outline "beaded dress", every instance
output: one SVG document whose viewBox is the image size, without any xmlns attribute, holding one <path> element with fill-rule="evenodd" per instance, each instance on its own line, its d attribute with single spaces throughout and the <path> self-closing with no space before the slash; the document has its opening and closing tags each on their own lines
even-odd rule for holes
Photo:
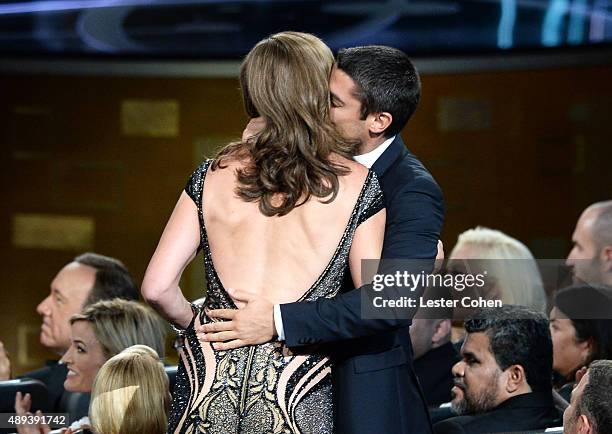
<svg viewBox="0 0 612 434">
<path fill-rule="evenodd" d="M 315 352 L 295 356 L 280 341 L 226 351 L 214 351 L 209 343 L 199 343 L 195 333 L 195 325 L 211 321 L 202 309 L 185 331 L 183 347 L 179 350 L 180 358 L 169 423 L 168 433 L 246 434 L 269 433 L 279 434 L 310 433 L 324 434 L 333 432 L 333 410 L 330 360 L 322 354 Z M 382 192 L 374 172 L 369 171 L 340 242 L 331 260 L 312 286 L 304 292 L 299 301 L 312 301 L 318 298 L 335 296 L 341 288 L 344 275 L 348 272 L 348 256 L 355 230 L 359 225 L 384 207 Z M 185 190 L 197 206 L 200 229 L 200 239 L 208 285 L 204 306 L 210 309 L 236 309 L 235 305 L 223 287 L 214 266 L 204 223 L 202 200 L 204 178 L 212 160 L 206 160 L 191 176 Z"/>
</svg>

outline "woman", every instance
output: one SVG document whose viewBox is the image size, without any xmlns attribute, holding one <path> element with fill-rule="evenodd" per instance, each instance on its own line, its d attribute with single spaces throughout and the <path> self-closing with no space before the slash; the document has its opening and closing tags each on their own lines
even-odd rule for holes
<svg viewBox="0 0 612 434">
<path fill-rule="evenodd" d="M 111 358 L 100 368 L 93 385 L 90 412 L 90 416 L 93 429 L 96 434 L 161 434 L 166 432 L 167 426 L 167 412 L 170 404 L 169 381 L 163 365 L 155 351 L 149 347 L 142 345 L 136 345 L 128 348 Z"/>
<path fill-rule="evenodd" d="M 381 191 L 374 174 L 352 160 L 351 153 L 355 144 L 344 141 L 334 129 L 329 117 L 329 78 L 333 64 L 333 54 L 322 41 L 307 33 L 283 32 L 263 40 L 254 47 L 243 62 L 240 78 L 245 108 L 250 117 L 262 117 L 265 121 L 262 131 L 248 140 L 228 145 L 211 161 L 207 161 L 196 170 L 177 204 L 148 267 L 143 284 L 143 296 L 176 326 L 186 330 L 168 432 L 247 433 L 332 433 L 330 360 L 315 351 L 295 356 L 279 342 L 217 352 L 209 344 L 198 342 L 194 328 L 209 321 L 205 309 L 236 309 L 236 304 L 225 288 L 246 289 L 275 303 L 331 297 L 337 293 L 349 268 L 354 284 L 361 285 L 361 258 L 380 258 L 385 220 Z M 208 285 L 206 300 L 201 311 L 188 303 L 178 287 L 179 277 L 200 247 L 203 251 Z"/>
<path fill-rule="evenodd" d="M 481 288 L 475 286 L 471 290 L 453 291 L 454 296 L 461 298 L 467 296 L 476 299 L 480 296 L 489 300 L 501 300 L 504 305 L 510 304 L 528 307 L 545 314 L 546 308 L 546 296 L 542 279 L 538 266 L 530 250 L 520 241 L 498 230 L 479 226 L 460 233 L 455 246 L 450 253 L 448 268 L 451 273 L 458 273 L 483 274 L 485 285 Z M 464 336 L 463 319 L 471 313 L 474 309 L 458 307 L 454 310 L 453 338 L 453 342 L 460 341 Z"/>
<path fill-rule="evenodd" d="M 62 362 L 67 365 L 68 371 L 64 385 L 65 390 L 72 392 L 90 393 L 94 379 L 99 370 L 106 361 L 126 348 L 138 344 L 150 346 L 163 356 L 165 336 L 164 326 L 158 316 L 149 308 L 137 302 L 120 299 L 100 301 L 88 306 L 79 314 L 73 315 L 70 320 L 71 326 L 71 345 L 62 358 Z M 29 394 L 23 396 L 17 392 L 15 403 L 16 414 L 25 414 L 30 411 L 31 399 Z M 21 434 L 39 432 L 38 428 L 30 427 L 22 427 L 17 431 Z M 83 418 L 76 424 L 88 426 L 89 422 L 88 418 Z"/>
<path fill-rule="evenodd" d="M 553 369 L 557 377 L 555 382 L 561 396 L 569 402 L 572 389 L 576 378 L 576 374 L 581 368 L 586 367 L 594 360 L 612 358 L 612 296 L 608 290 L 586 285 L 576 285 L 559 291 L 556 295 L 554 301 L 554 306 L 550 313 L 550 328 L 553 344 Z"/>
</svg>

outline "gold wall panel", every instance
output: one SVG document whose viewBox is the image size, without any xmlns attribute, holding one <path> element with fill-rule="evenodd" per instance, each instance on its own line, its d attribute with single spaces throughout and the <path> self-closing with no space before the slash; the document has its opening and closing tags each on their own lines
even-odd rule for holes
<svg viewBox="0 0 612 434">
<path fill-rule="evenodd" d="M 12 218 L 12 245 L 17 248 L 30 248 L 77 251 L 91 250 L 94 244 L 95 226 L 94 218 L 89 217 L 35 214 L 15 214 Z"/>
<path fill-rule="evenodd" d="M 122 134 L 128 136 L 153 137 L 176 137 L 179 133 L 179 103 L 175 100 L 132 99 L 121 101 L 121 124 Z"/>
</svg>

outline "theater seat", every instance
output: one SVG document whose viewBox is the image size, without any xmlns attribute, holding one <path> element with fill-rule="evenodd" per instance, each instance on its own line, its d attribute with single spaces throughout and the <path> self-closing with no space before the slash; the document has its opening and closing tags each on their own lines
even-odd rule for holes
<svg viewBox="0 0 612 434">
<path fill-rule="evenodd" d="M 14 413 L 15 394 L 20 390 L 23 394 L 28 393 L 32 396 L 32 410 L 35 411 L 40 409 L 44 412 L 49 410 L 46 408 L 47 404 L 48 395 L 46 386 L 41 381 L 28 378 L 21 378 L 12 380 L 0 381 L 0 413 Z"/>
<path fill-rule="evenodd" d="M 29 393 L 32 397 L 32 411 L 40 410 L 44 412 L 47 411 L 48 392 L 46 386 L 41 381 L 28 378 L 21 378 L 12 380 L 0 381 L 0 413 L 14 413 L 15 394 L 19 391 L 24 394 Z M 6 429 L 0 429 L 0 433 L 7 433 L 14 432 L 15 429 Z"/>
<path fill-rule="evenodd" d="M 165 370 L 167 375 L 168 375 L 169 381 L 169 389 L 172 394 L 175 386 L 178 367 L 176 366 L 165 366 Z"/>
</svg>

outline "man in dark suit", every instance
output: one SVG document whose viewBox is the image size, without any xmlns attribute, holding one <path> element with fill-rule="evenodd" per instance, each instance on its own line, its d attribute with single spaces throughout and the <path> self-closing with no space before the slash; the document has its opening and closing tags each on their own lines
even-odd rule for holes
<svg viewBox="0 0 612 434">
<path fill-rule="evenodd" d="M 138 300 L 139 292 L 127 268 L 119 260 L 94 253 L 84 253 L 62 268 L 51 282 L 50 293 L 37 307 L 37 312 L 42 318 L 40 341 L 41 345 L 62 356 L 71 345 L 71 337 L 70 316 L 81 312 L 82 308 L 97 301 L 116 297 L 131 300 Z M 62 410 L 61 401 L 68 398 L 63 386 L 67 372 L 65 364 L 50 360 L 45 366 L 20 376 L 39 380 L 46 385 L 48 393 L 48 402 L 45 408 L 49 411 Z M 0 372 L 0 380 L 10 379 L 10 360 L 3 350 L 0 354 L 0 366 L 6 366 L 4 372 Z"/>
<path fill-rule="evenodd" d="M 412 351 L 409 333 L 412 311 L 401 315 L 392 314 L 366 318 L 362 314 L 362 299 L 371 300 L 372 286 L 355 289 L 350 288 L 333 299 L 321 299 L 311 303 L 293 303 L 274 306 L 243 291 L 229 291 L 233 298 L 247 301 L 244 309 L 222 314 L 227 321 L 204 325 L 200 330 L 202 340 L 220 342 L 223 332 L 232 331 L 236 339 L 215 345 L 218 350 L 266 342 L 277 336 L 290 348 L 314 344 L 333 344 L 334 367 L 332 371 L 334 388 L 335 428 L 336 433 L 383 434 L 424 434 L 432 431 L 426 405 L 412 365 Z M 431 175 L 415 156 L 407 150 L 399 134 L 416 109 L 420 96 L 420 79 L 407 55 L 390 47 L 368 46 L 340 50 L 330 80 L 332 121 L 344 137 L 360 142 L 359 154 L 354 158 L 377 173 L 384 194 L 387 217 L 382 259 L 426 259 L 426 268 L 432 269 L 443 220 L 443 203 L 441 191 Z M 410 292 L 407 288 L 404 296 L 417 298 L 420 291 Z"/>
<path fill-rule="evenodd" d="M 508 305 L 500 308 L 483 309 L 466 320 L 465 325 L 467 335 L 461 350 L 462 360 L 453 367 L 454 380 L 452 408 L 459 416 L 435 423 L 435 434 L 515 432 L 542 429 L 559 425 L 560 416 L 554 405 L 552 395 L 552 343 L 547 319 L 540 313 L 525 307 Z"/>
<path fill-rule="evenodd" d="M 410 329 L 410 333 L 414 350 L 414 368 L 423 390 L 427 405 L 431 407 L 436 407 L 451 400 L 451 390 L 453 383 L 452 367 L 461 359 L 451 340 L 451 319 L 415 318 Z"/>
</svg>

